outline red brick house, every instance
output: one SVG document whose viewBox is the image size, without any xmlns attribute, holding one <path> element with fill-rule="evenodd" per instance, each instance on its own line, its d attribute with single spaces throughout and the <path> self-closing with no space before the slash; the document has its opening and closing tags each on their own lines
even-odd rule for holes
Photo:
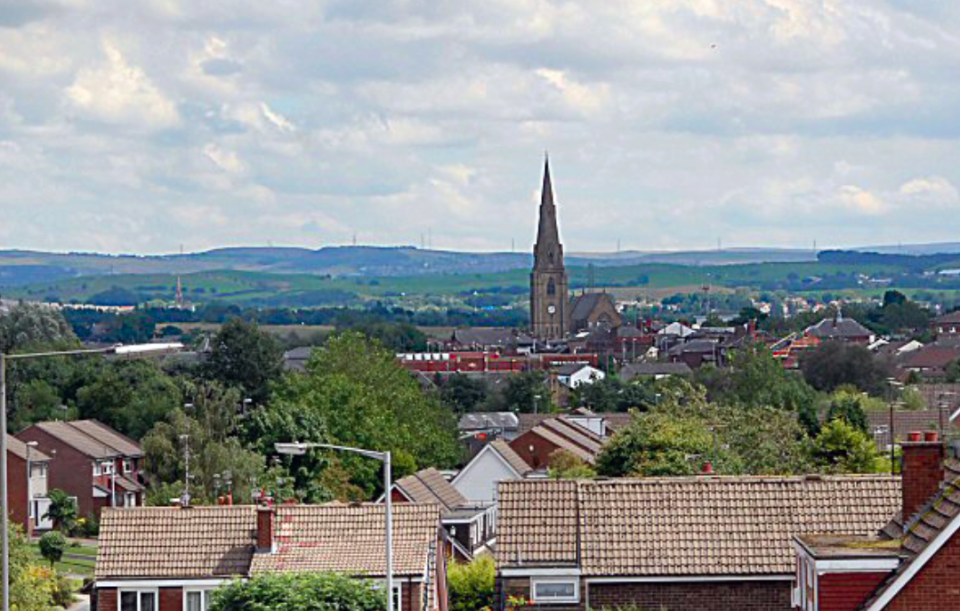
<svg viewBox="0 0 960 611">
<path fill-rule="evenodd" d="M 950 337 L 956 337 L 960 336 L 960 310 L 956 310 L 934 319 L 931 324 L 931 328 L 934 333 L 939 336 Z"/>
<path fill-rule="evenodd" d="M 523 461 L 534 469 L 544 469 L 548 467 L 550 455 L 559 450 L 567 451 L 589 464 L 593 464 L 602 448 L 603 440 L 599 435 L 572 420 L 562 417 L 547 418 L 511 441 L 509 445 Z"/>
<path fill-rule="evenodd" d="M 728 477 L 690 477 L 579 481 L 526 480 L 502 483 L 500 487 L 498 550 L 498 576 L 502 602 L 510 594 L 532 599 L 538 609 L 574 610 L 633 607 L 674 611 L 787 611 L 793 608 L 796 557 L 792 537 L 805 534 L 875 534 L 900 506 L 900 478 L 888 476 Z"/>
<path fill-rule="evenodd" d="M 52 527 L 52 523 L 43 517 L 46 513 L 49 503 L 47 496 L 47 475 L 49 470 L 50 456 L 8 434 L 8 499 L 11 519 L 22 526 L 25 532 L 29 534 L 38 529 L 44 530 Z"/>
<path fill-rule="evenodd" d="M 225 506 L 179 508 L 140 507 L 104 510 L 95 574 L 93 611 L 207 611 L 211 592 L 225 582 L 271 572 L 334 572 L 382 583 L 385 575 L 384 506 L 373 504 L 351 505 L 333 503 L 325 505 Z M 398 611 L 447 611 L 446 569 L 443 554 L 437 554 L 441 535 L 438 508 L 432 505 L 401 504 L 394 507 L 394 589 Z"/>
<path fill-rule="evenodd" d="M 144 488 L 140 481 L 140 464 L 143 454 L 139 444 L 96 420 L 81 420 L 68 422 L 57 421 L 36 423 L 15 436 L 23 442 L 36 442 L 38 450 L 51 457 L 47 479 L 49 489 L 60 489 L 76 499 L 80 516 L 98 515 L 103 507 L 129 507 L 142 505 Z"/>
<path fill-rule="evenodd" d="M 915 432 L 903 446 L 902 510 L 880 531 L 867 536 L 851 537 L 801 536 L 794 541 L 798 556 L 795 608 L 800 611 L 924 611 L 960 609 L 960 534 L 960 471 L 955 463 L 945 463 L 945 448 L 935 433 L 929 433 L 924 440 Z"/>
</svg>

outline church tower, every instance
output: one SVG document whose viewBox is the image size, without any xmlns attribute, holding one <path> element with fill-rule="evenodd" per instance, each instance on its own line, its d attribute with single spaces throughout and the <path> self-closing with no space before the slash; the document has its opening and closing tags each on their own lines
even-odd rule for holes
<svg viewBox="0 0 960 611">
<path fill-rule="evenodd" d="M 549 161 L 545 160 L 537 239 L 534 249 L 534 266 L 531 275 L 531 323 L 533 335 L 541 340 L 556 340 L 564 338 L 567 332 L 568 304 L 568 280 L 564 265 L 563 248 L 560 242 L 557 221 L 557 215 L 549 169 Z"/>
</svg>

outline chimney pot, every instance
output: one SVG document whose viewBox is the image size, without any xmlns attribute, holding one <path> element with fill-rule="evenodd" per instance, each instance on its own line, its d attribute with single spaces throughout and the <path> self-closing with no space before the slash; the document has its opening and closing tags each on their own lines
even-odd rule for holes
<svg viewBox="0 0 960 611">
<path fill-rule="evenodd" d="M 708 461 L 703 464 L 702 469 L 702 473 L 706 475 L 712 474 L 713 472 L 712 462 Z"/>
<path fill-rule="evenodd" d="M 908 442 L 914 443 L 922 441 L 923 435 L 921 431 L 912 431 L 908 433 Z"/>
<path fill-rule="evenodd" d="M 936 431 L 926 431 L 924 434 L 924 442 L 939 442 L 939 433 Z"/>
</svg>

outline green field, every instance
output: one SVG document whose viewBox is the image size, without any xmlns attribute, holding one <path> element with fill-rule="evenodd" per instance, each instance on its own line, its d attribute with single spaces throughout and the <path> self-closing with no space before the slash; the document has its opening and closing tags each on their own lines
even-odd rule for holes
<svg viewBox="0 0 960 611">
<path fill-rule="evenodd" d="M 384 301 L 411 307 L 427 306 L 446 307 L 462 305 L 471 294 L 504 294 L 511 302 L 524 302 L 530 275 L 525 269 L 493 273 L 423 274 L 414 276 L 346 277 L 249 271 L 204 271 L 181 276 L 187 301 L 194 303 L 217 301 L 242 305 L 306 307 L 342 305 L 356 306 L 375 301 Z M 815 262 L 759 263 L 713 266 L 696 266 L 665 264 L 648 264 L 613 267 L 568 267 L 571 289 L 576 290 L 581 287 L 608 288 L 620 297 L 653 296 L 660 298 L 675 293 L 696 292 L 707 286 L 712 290 L 741 288 L 755 291 L 774 290 L 788 282 L 799 288 L 792 293 L 880 295 L 887 287 L 874 289 L 844 288 L 830 289 L 827 283 L 816 285 L 823 279 L 861 274 L 868 277 L 896 277 L 905 270 L 895 265 L 867 264 L 831 264 Z M 177 277 L 170 274 L 124 274 L 120 275 L 88 276 L 4 289 L 4 297 L 70 302 L 88 302 L 112 290 L 126 291 L 141 302 L 150 300 L 173 301 Z M 944 289 L 907 289 L 907 292 L 940 292 Z M 802 279 L 813 279 L 801 286 Z"/>
</svg>

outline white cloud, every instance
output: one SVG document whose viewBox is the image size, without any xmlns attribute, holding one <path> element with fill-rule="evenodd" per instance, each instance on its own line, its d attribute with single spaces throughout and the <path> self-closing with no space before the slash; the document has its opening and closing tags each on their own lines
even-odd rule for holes
<svg viewBox="0 0 960 611">
<path fill-rule="evenodd" d="M 727 244 L 835 245 L 952 239 L 960 232 L 960 169 L 953 161 L 960 137 L 955 57 L 960 56 L 960 5 L 872 0 L 660 0 L 491 0 L 485 3 L 411 2 L 404 0 L 275 0 L 155 0 L 123 4 L 82 0 L 23 0 L 26 9 L 0 14 L 0 201 L 3 247 L 175 250 L 178 245 L 349 242 L 353 233 L 377 243 L 414 243 L 431 227 L 437 246 L 480 248 L 526 247 L 533 238 L 542 153 L 550 150 L 565 242 L 570 251 L 609 249 L 621 238 L 625 248 L 712 247 L 719 233 Z M 934 224 L 919 209 L 931 209 L 939 216 Z M 105 229 L 88 227 L 94 214 Z"/>
<path fill-rule="evenodd" d="M 140 126 L 147 129 L 171 128 L 180 122 L 175 104 L 165 96 L 151 81 L 142 69 L 127 62 L 119 48 L 106 39 L 103 43 L 103 51 L 106 57 L 106 63 L 93 67 L 85 67 L 78 72 L 75 80 L 66 90 L 67 99 L 85 116 L 107 123 L 116 123 Z"/>
</svg>

